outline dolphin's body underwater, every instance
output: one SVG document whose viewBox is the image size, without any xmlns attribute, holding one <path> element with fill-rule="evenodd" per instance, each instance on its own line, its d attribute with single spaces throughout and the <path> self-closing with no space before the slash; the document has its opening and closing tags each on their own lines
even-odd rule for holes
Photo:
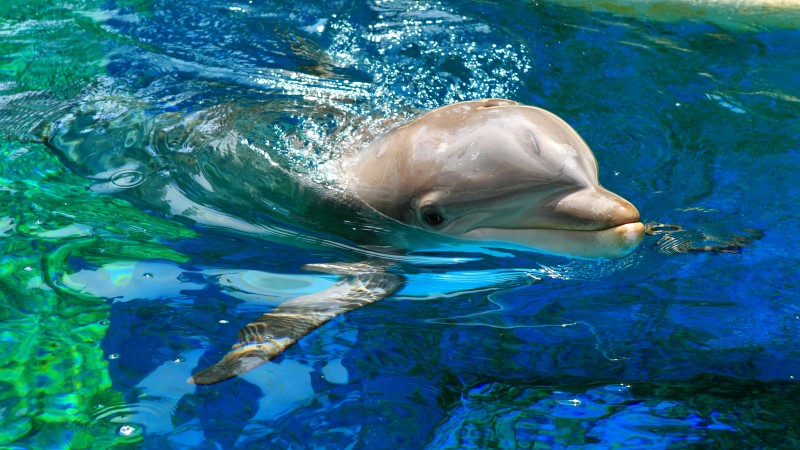
<svg viewBox="0 0 800 450">
<path fill-rule="evenodd" d="M 454 104 L 428 112 L 376 139 L 361 151 L 344 159 L 341 165 L 347 190 L 371 208 L 388 217 L 431 232 L 469 240 L 486 241 L 546 253 L 579 258 L 613 258 L 627 255 L 642 242 L 645 231 L 636 208 L 629 202 L 599 186 L 597 162 L 589 147 L 567 123 L 545 110 L 499 99 L 488 99 Z M 192 376 L 188 381 L 197 384 L 211 384 L 244 373 L 272 359 L 303 336 L 333 317 L 389 296 L 402 286 L 404 277 L 369 265 L 313 266 L 312 269 L 340 274 L 342 278 L 338 284 L 328 290 L 288 300 L 239 331 L 238 342 L 219 363 Z"/>
</svg>

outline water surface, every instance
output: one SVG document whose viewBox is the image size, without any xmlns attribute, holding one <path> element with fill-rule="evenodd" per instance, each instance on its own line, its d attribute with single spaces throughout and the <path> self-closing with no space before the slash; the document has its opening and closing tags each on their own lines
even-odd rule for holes
<svg viewBox="0 0 800 450">
<path fill-rule="evenodd" d="M 549 2 L 291 1 L 7 1 L 0 6 L 0 227 L 0 444 L 23 448 L 100 448 L 116 444 L 152 448 L 568 448 L 798 447 L 800 427 L 796 409 L 800 371 L 797 241 L 800 162 L 800 60 L 796 11 L 763 9 L 744 20 L 719 20 L 729 9 L 692 16 L 689 10 L 584 9 Z M 602 185 L 636 204 L 645 220 L 681 225 L 686 231 L 670 242 L 651 235 L 636 253 L 617 261 L 577 261 L 516 251 L 460 246 L 413 232 L 350 204 L 327 200 L 338 190 L 336 160 L 417 113 L 458 101 L 499 96 L 552 110 L 570 123 L 596 152 Z M 283 300 L 330 286 L 336 278 L 302 270 L 306 263 L 357 262 L 372 258 L 390 261 L 409 283 L 394 297 L 337 318 L 306 337 L 277 360 L 239 378 L 206 388 L 183 381 L 192 373 L 217 361 L 230 347 L 240 327 Z M 736 238 L 758 238 L 728 252 L 678 252 L 682 242 L 716 245 Z"/>
</svg>

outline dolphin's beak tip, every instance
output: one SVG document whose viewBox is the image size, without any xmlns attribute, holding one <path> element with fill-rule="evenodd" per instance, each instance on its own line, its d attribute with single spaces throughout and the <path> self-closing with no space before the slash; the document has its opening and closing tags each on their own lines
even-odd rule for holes
<svg viewBox="0 0 800 450">
<path fill-rule="evenodd" d="M 626 249 L 626 253 L 629 253 L 639 246 L 643 241 L 645 233 L 645 228 L 643 223 L 638 221 L 631 223 L 625 224 L 618 227 L 617 231 L 621 239 L 621 248 Z"/>
<path fill-rule="evenodd" d="M 625 235 L 629 240 L 634 241 L 641 241 L 645 233 L 645 228 L 642 222 L 637 221 L 626 225 L 624 231 Z"/>
</svg>

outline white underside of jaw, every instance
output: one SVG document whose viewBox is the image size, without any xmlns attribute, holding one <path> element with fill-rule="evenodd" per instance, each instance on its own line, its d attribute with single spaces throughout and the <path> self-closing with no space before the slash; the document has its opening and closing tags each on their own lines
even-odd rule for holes
<svg viewBox="0 0 800 450">
<path fill-rule="evenodd" d="M 589 231 L 577 230 L 539 229 L 510 229 L 485 227 L 471 230 L 461 236 L 466 239 L 507 244 L 544 253 L 577 258 L 615 258 L 624 256 L 630 253 L 642 242 L 644 235 L 644 226 L 640 221 L 621 225 L 603 230 Z"/>
</svg>

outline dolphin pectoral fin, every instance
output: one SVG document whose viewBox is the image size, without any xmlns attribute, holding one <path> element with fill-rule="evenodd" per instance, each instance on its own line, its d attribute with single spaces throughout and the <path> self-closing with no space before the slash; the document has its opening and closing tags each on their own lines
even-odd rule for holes
<svg viewBox="0 0 800 450">
<path fill-rule="evenodd" d="M 260 358 L 254 357 L 234 358 L 230 357 L 231 352 L 219 362 L 191 376 L 187 381 L 189 384 L 204 385 L 215 384 L 247 372 L 269 361 Z"/>
<path fill-rule="evenodd" d="M 402 287 L 404 280 L 402 276 L 385 272 L 374 272 L 344 275 L 336 285 L 323 291 L 290 299 L 242 328 L 239 332 L 237 342 L 227 354 L 216 364 L 195 374 L 186 381 L 192 384 L 214 384 L 247 372 L 273 359 L 298 340 L 326 322 L 342 314 L 380 300 L 391 295 Z"/>
<path fill-rule="evenodd" d="M 745 229 L 743 234 L 732 233 L 713 225 L 705 225 L 693 230 L 688 230 L 678 225 L 651 222 L 645 224 L 645 233 L 649 235 L 660 236 L 654 247 L 661 253 L 670 254 L 697 252 L 732 253 L 741 253 L 744 247 L 750 246 L 753 241 L 763 237 L 763 231 L 756 229 Z"/>
</svg>

